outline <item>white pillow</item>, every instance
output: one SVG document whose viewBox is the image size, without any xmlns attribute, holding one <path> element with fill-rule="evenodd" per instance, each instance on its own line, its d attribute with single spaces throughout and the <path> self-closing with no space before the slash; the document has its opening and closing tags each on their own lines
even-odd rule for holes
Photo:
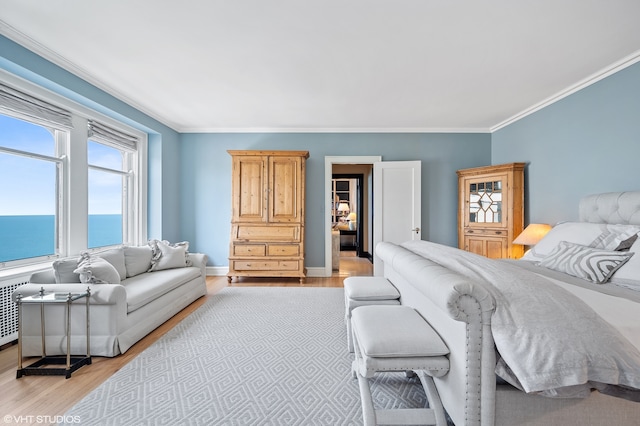
<svg viewBox="0 0 640 426">
<path fill-rule="evenodd" d="M 153 240 L 149 242 L 153 252 L 153 255 L 149 272 L 175 268 L 181 268 L 189 266 L 187 259 L 189 242 L 183 242 L 172 244 L 166 241 Z"/>
<path fill-rule="evenodd" d="M 98 284 L 120 284 L 120 275 L 115 267 L 105 259 L 96 256 L 92 256 L 87 253 L 83 253 L 77 269 L 73 272 L 79 274 L 81 283 Z"/>
<path fill-rule="evenodd" d="M 124 250 L 121 246 L 118 248 L 112 249 L 101 252 L 95 253 L 93 255 L 104 259 L 110 263 L 115 267 L 119 274 L 121 282 L 127 278 Z"/>
<path fill-rule="evenodd" d="M 631 259 L 617 270 L 611 278 L 610 282 L 629 288 L 640 291 L 640 253 L 640 238 L 630 247 L 629 253 L 636 253 Z"/>
<path fill-rule="evenodd" d="M 153 254 L 151 247 L 147 246 L 125 246 L 124 250 L 126 273 L 127 278 L 139 275 L 148 271 L 151 266 L 151 261 Z"/>
<path fill-rule="evenodd" d="M 618 225 L 594 223 L 582 222 L 564 222 L 556 225 L 544 236 L 542 240 L 524 255 L 522 259 L 527 260 L 541 260 L 552 252 L 558 245 L 561 241 L 565 241 L 584 246 L 588 246 L 610 250 L 615 250 L 620 243 L 628 238 L 631 234 L 640 232 L 640 227 L 629 225 Z"/>
<path fill-rule="evenodd" d="M 558 245 L 555 250 L 538 263 L 538 265 L 600 284 L 608 281 L 617 269 L 630 259 L 634 253 L 626 252 L 604 250 L 575 244 L 565 241 L 561 241 Z"/>
<path fill-rule="evenodd" d="M 594 240 L 590 245 L 591 247 L 600 248 L 607 250 L 619 250 L 622 243 L 635 236 L 640 232 L 640 228 L 630 225 L 605 225 L 604 228 L 603 233 Z"/>
<path fill-rule="evenodd" d="M 60 259 L 53 262 L 52 266 L 54 273 L 56 283 L 81 283 L 78 273 L 73 273 L 78 266 L 79 260 L 76 258 L 66 258 L 64 259 Z"/>
</svg>

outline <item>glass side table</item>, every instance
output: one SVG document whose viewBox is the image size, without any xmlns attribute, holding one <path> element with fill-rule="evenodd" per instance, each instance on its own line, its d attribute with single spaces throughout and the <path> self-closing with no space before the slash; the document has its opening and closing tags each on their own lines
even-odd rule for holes
<svg viewBox="0 0 640 426">
<path fill-rule="evenodd" d="M 27 375 L 64 375 L 68 379 L 74 371 L 85 365 L 91 364 L 90 345 L 90 329 L 89 314 L 90 306 L 89 301 L 91 294 L 89 286 L 84 292 L 46 292 L 43 286 L 39 293 L 25 298 L 18 294 L 16 300 L 18 307 L 18 361 L 17 378 Z M 29 366 L 23 367 L 22 344 L 22 304 L 40 304 L 41 333 L 42 343 L 41 341 L 42 353 L 41 358 Z M 66 355 L 47 356 L 46 351 L 46 345 L 45 338 L 46 334 L 44 309 L 47 304 L 66 304 Z M 86 340 L 87 344 L 86 355 L 71 356 L 71 308 L 72 302 L 85 297 L 86 303 Z M 64 365 L 64 368 L 52 368 L 51 365 Z"/>
</svg>

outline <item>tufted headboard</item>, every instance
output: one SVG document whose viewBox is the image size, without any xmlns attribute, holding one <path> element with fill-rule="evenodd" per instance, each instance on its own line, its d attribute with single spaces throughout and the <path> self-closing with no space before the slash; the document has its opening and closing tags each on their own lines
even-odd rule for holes
<svg viewBox="0 0 640 426">
<path fill-rule="evenodd" d="M 631 191 L 629 192 L 616 192 L 596 194 L 583 197 L 580 201 L 579 208 L 579 217 L 581 222 L 620 224 L 640 225 L 640 191 Z"/>
</svg>

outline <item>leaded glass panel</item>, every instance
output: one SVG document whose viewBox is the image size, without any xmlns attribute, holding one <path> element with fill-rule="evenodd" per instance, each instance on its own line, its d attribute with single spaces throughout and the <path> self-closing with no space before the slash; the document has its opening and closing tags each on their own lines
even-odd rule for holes
<svg viewBox="0 0 640 426">
<path fill-rule="evenodd" d="M 469 223 L 500 223 L 502 220 L 502 181 L 489 181 L 487 182 L 478 182 L 470 184 L 469 197 Z"/>
</svg>

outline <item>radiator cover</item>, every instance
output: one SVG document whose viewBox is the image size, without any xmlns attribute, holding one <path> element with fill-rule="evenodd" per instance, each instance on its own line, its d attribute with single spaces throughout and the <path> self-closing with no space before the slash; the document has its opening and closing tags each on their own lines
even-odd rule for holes
<svg viewBox="0 0 640 426">
<path fill-rule="evenodd" d="M 0 280 L 0 346 L 18 339 L 18 312 L 17 305 L 12 299 L 12 293 L 20 286 L 29 282 L 29 275 L 17 276 L 13 278 Z"/>
</svg>

